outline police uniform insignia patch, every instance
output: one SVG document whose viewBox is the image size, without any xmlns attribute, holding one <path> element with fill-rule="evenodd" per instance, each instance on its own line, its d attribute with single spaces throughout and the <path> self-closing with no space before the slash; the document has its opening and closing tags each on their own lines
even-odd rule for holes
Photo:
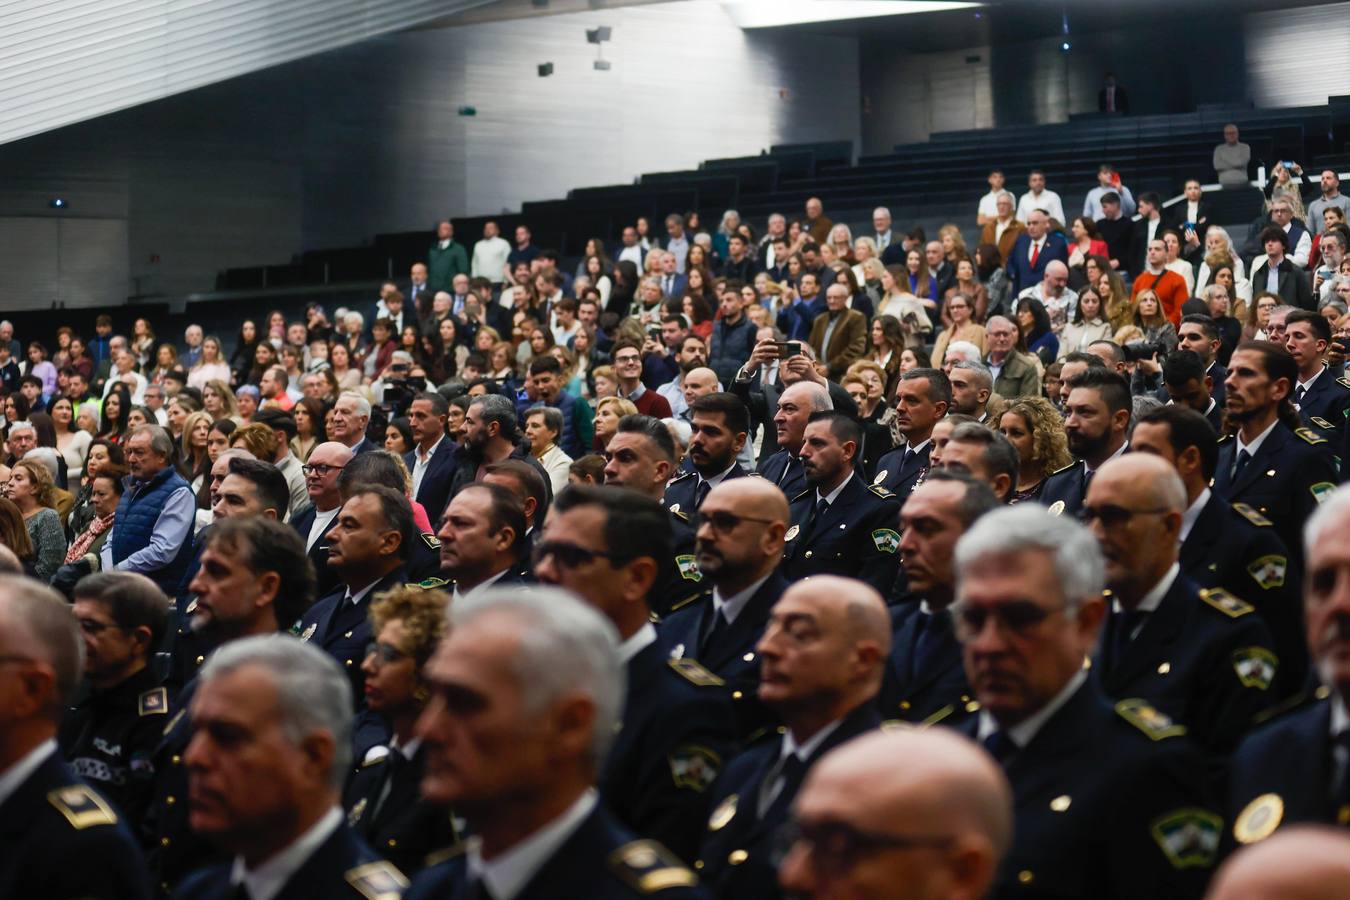
<svg viewBox="0 0 1350 900">
<path fill-rule="evenodd" d="M 708 748 L 696 745 L 683 745 L 678 747 L 667 757 L 673 780 L 677 788 L 687 788 L 700 794 L 712 785 L 720 770 L 722 761 L 719 755 Z"/>
<path fill-rule="evenodd" d="M 900 540 L 898 533 L 891 529 L 879 529 L 871 532 L 871 537 L 876 548 L 879 552 L 887 554 L 893 554 L 897 552 Z"/>
<path fill-rule="evenodd" d="M 1186 727 L 1176 723 L 1168 716 L 1155 708 L 1143 699 L 1131 698 L 1119 702 L 1114 706 L 1115 712 L 1155 741 L 1186 734 Z"/>
<path fill-rule="evenodd" d="M 884 499 L 896 496 L 890 491 L 879 484 L 874 484 L 868 486 L 868 490 L 877 496 Z"/>
<path fill-rule="evenodd" d="M 688 658 L 668 659 L 668 665 L 690 682 L 700 686 L 720 686 L 724 684 L 723 680 L 693 659 Z"/>
<path fill-rule="evenodd" d="M 1065 502 L 1062 500 L 1057 500 L 1048 507 L 1048 511 L 1049 515 L 1058 516 L 1063 514 L 1065 507 Z"/>
<path fill-rule="evenodd" d="M 441 546 L 439 539 L 432 533 L 420 533 L 420 537 L 429 549 L 438 551 Z"/>
<path fill-rule="evenodd" d="M 622 846 L 611 853 L 608 862 L 612 871 L 641 894 L 648 894 L 676 887 L 692 887 L 698 883 L 694 873 L 659 842 L 648 840 L 638 840 Z"/>
<path fill-rule="evenodd" d="M 1215 860 L 1220 841 L 1222 826 L 1221 818 L 1202 809 L 1186 808 L 1173 811 L 1153 822 L 1150 827 L 1150 833 L 1174 868 L 1209 867 Z"/>
<path fill-rule="evenodd" d="M 792 525 L 785 534 L 785 541 L 790 541 L 794 539 L 799 532 L 800 528 L 798 525 Z"/>
<path fill-rule="evenodd" d="M 317 623 L 313 623 L 303 630 L 300 635 L 300 641 L 309 641 L 317 630 Z"/>
<path fill-rule="evenodd" d="M 680 504 L 678 503 L 670 504 L 669 511 L 674 514 L 680 514 Z"/>
<path fill-rule="evenodd" d="M 1253 612 L 1254 607 L 1221 588 L 1210 588 L 1200 590 L 1199 595 L 1204 602 L 1232 618 L 1237 618 Z"/>
<path fill-rule="evenodd" d="M 358 824 L 367 805 L 367 798 L 362 797 L 347 814 L 348 826 L 354 827 Z"/>
<path fill-rule="evenodd" d="M 1247 566 L 1247 571 L 1260 587 L 1266 590 L 1284 585 L 1287 568 L 1287 558 L 1281 555 L 1271 554 L 1257 559 Z"/>
<path fill-rule="evenodd" d="M 409 883 L 407 878 L 394 866 L 383 860 L 363 865 L 347 871 L 343 876 L 349 885 L 368 900 L 399 900 Z"/>
<path fill-rule="evenodd" d="M 438 577 L 430 577 L 415 584 L 414 587 L 423 590 L 433 590 L 447 588 L 451 583 Z"/>
<path fill-rule="evenodd" d="M 1252 800 L 1238 815 L 1234 821 L 1233 836 L 1241 844 L 1255 843 L 1264 839 L 1274 832 L 1281 822 L 1284 812 L 1284 802 L 1277 793 L 1266 793 Z"/>
<path fill-rule="evenodd" d="M 727 825 L 735 816 L 739 797 L 737 794 L 731 794 L 718 804 L 710 816 L 707 827 L 710 832 L 718 831 Z"/>
<path fill-rule="evenodd" d="M 1245 503 L 1233 503 L 1232 508 L 1253 524 L 1259 527 L 1272 527 L 1272 522 L 1253 508 Z"/>
<path fill-rule="evenodd" d="M 138 712 L 140 716 L 168 714 L 168 702 L 167 691 L 163 686 L 143 692 L 138 698 Z"/>
<path fill-rule="evenodd" d="M 1329 482 L 1318 482 L 1309 487 L 1310 492 L 1319 505 L 1329 499 L 1332 494 L 1335 490 L 1336 486 Z"/>
<path fill-rule="evenodd" d="M 1335 426 L 1330 422 L 1322 417 L 1314 416 L 1310 416 L 1310 421 L 1318 427 L 1327 430 L 1333 430 Z"/>
<path fill-rule="evenodd" d="M 1264 691 L 1269 689 L 1274 680 L 1278 667 L 1277 657 L 1267 649 L 1257 646 L 1236 648 L 1231 655 L 1234 669 L 1244 687 L 1255 688 Z"/>
<path fill-rule="evenodd" d="M 47 793 L 48 802 L 59 811 L 76 830 L 82 830 L 90 827 L 116 824 L 118 819 L 117 815 L 104 799 L 91 788 L 82 784 L 63 787 Z"/>
<path fill-rule="evenodd" d="M 1309 444 L 1315 445 L 1319 444 L 1326 443 L 1326 440 L 1318 435 L 1310 429 L 1303 427 L 1294 430 L 1296 435 Z"/>
<path fill-rule="evenodd" d="M 873 484 L 878 485 L 882 484 L 890 472 L 885 469 L 881 469 L 874 478 Z"/>
<path fill-rule="evenodd" d="M 696 557 L 690 554 L 676 556 L 675 561 L 679 570 L 681 577 L 686 580 L 697 582 L 701 581 L 702 577 L 697 565 Z"/>
<path fill-rule="evenodd" d="M 1350 389 L 1350 379 L 1344 377 L 1336 378 L 1336 382 L 1342 386 Z"/>
</svg>

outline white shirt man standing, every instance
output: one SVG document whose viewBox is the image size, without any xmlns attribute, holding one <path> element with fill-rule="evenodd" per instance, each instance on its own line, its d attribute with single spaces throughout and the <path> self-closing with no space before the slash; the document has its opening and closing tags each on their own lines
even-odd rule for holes
<svg viewBox="0 0 1350 900">
<path fill-rule="evenodd" d="M 1030 214 L 1037 209 L 1042 209 L 1053 219 L 1062 225 L 1067 226 L 1061 199 L 1056 192 L 1046 189 L 1046 178 L 1041 170 L 1031 170 L 1028 183 L 1029 190 L 1020 197 L 1015 218 L 1025 224 Z"/>
</svg>

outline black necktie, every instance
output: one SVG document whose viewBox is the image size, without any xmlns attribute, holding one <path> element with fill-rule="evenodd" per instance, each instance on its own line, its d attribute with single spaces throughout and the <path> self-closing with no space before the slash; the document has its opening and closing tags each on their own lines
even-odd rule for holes
<svg viewBox="0 0 1350 900">
<path fill-rule="evenodd" d="M 696 490 L 695 503 L 695 510 L 699 509 L 710 491 L 710 483 L 700 477 Z"/>
<path fill-rule="evenodd" d="M 907 447 L 903 455 L 902 464 L 901 469 L 907 469 L 917 454 L 914 449 Z"/>
<path fill-rule="evenodd" d="M 1296 403 L 1301 406 L 1305 395 L 1306 395 L 1307 389 L 1304 385 L 1298 385 L 1296 388 Z"/>
<path fill-rule="evenodd" d="M 987 736 L 983 742 L 985 748 L 996 761 L 1003 765 L 1019 748 L 1002 730 L 996 730 Z"/>
<path fill-rule="evenodd" d="M 777 799 L 787 792 L 795 793 L 807 769 L 807 764 L 794 752 L 779 761 L 768 774 L 761 786 L 758 799 L 757 815 L 762 818 Z"/>
<path fill-rule="evenodd" d="M 931 670 L 940 649 L 951 630 L 951 615 L 949 610 L 945 608 L 931 613 L 920 613 L 919 621 L 920 626 L 911 659 L 911 680 Z"/>
<path fill-rule="evenodd" d="M 709 649 L 717 639 L 721 637 L 729 626 L 729 622 L 721 610 L 715 610 L 704 620 L 699 645 L 699 657 L 706 657 Z"/>
<path fill-rule="evenodd" d="M 1243 449 L 1238 452 L 1236 461 L 1231 476 L 1231 480 L 1235 482 L 1240 478 L 1243 472 L 1250 461 L 1251 455 L 1247 450 Z"/>
<path fill-rule="evenodd" d="M 821 520 L 827 512 L 830 506 L 829 502 L 822 497 L 818 499 L 812 516 L 805 530 L 808 537 L 812 535 L 817 531 Z"/>
<path fill-rule="evenodd" d="M 1111 658 L 1111 664 L 1113 668 L 1118 665 L 1132 639 L 1135 632 L 1147 616 L 1146 612 L 1137 610 L 1127 611 L 1121 610 L 1112 613 Z"/>
</svg>

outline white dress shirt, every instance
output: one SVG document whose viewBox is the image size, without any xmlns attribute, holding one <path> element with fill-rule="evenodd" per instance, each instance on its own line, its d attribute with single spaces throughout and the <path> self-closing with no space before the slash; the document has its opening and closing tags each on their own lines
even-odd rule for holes
<svg viewBox="0 0 1350 900">
<path fill-rule="evenodd" d="M 715 613 L 720 613 L 729 624 L 733 624 L 750 600 L 768 578 L 772 576 L 772 572 L 741 591 L 728 598 L 723 597 L 718 587 L 714 587 L 712 598 Z"/>
<path fill-rule="evenodd" d="M 1274 429 L 1279 422 L 1278 418 L 1264 430 L 1260 434 L 1256 436 L 1250 444 L 1245 444 L 1240 430 L 1235 434 L 1236 447 L 1238 455 L 1245 450 L 1249 455 L 1254 456 L 1266 439 Z M 1236 453 L 1234 459 L 1239 458 Z"/>
<path fill-rule="evenodd" d="M 341 505 L 327 511 L 321 511 L 316 508 L 314 521 L 306 538 L 306 551 L 311 550 L 316 542 L 323 536 L 341 509 Z"/>
<path fill-rule="evenodd" d="M 412 496 L 416 498 L 420 490 L 421 485 L 432 458 L 445 442 L 446 438 L 443 434 L 425 453 L 422 449 L 420 443 L 414 448 L 415 460 L 412 475 Z"/>
<path fill-rule="evenodd" d="M 510 849 L 490 861 L 484 860 L 481 854 L 481 839 L 474 837 L 467 842 L 465 853 L 468 873 L 473 881 L 482 880 L 495 900 L 514 900 L 525 888 L 538 872 L 584 822 L 598 804 L 598 792 L 593 788 L 586 791 L 559 817 Z"/>
<path fill-rule="evenodd" d="M 1204 507 L 1210 499 L 1212 492 L 1210 488 L 1205 487 L 1194 503 L 1189 506 L 1183 515 L 1183 519 L 1179 535 L 1179 541 L 1184 542 L 1188 537 Z"/>
<path fill-rule="evenodd" d="M 18 789 L 57 749 L 57 743 L 53 737 L 41 743 L 0 775 L 0 807 L 4 804 Z"/>
<path fill-rule="evenodd" d="M 1056 192 L 1047 189 L 1036 195 L 1029 191 L 1023 194 L 1019 200 L 1015 216 L 1020 221 L 1025 224 L 1030 213 L 1036 209 L 1042 209 L 1051 217 L 1063 225 L 1068 226 L 1060 197 Z"/>
<path fill-rule="evenodd" d="M 293 843 L 254 869 L 249 870 L 241 857 L 235 857 L 231 873 L 231 885 L 244 884 L 252 900 L 271 900 L 279 894 L 289 880 L 340 826 L 343 820 L 342 811 L 334 806 Z"/>
</svg>

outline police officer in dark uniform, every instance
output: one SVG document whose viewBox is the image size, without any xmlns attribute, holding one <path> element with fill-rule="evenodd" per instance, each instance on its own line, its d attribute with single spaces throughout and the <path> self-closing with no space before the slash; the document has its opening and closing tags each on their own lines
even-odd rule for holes
<svg viewBox="0 0 1350 900">
<path fill-rule="evenodd" d="M 659 626 L 660 637 L 672 658 L 696 658 L 730 688 L 739 735 L 746 738 L 759 728 L 778 723 L 776 716 L 760 704 L 757 698 L 760 664 L 756 648 L 772 609 L 789 583 L 778 572 L 790 516 L 787 501 L 778 488 L 761 477 L 726 482 L 711 491 L 698 518 L 697 550 L 699 566 L 711 591 L 673 611 Z"/>
<path fill-rule="evenodd" d="M 792 803 L 811 766 L 832 748 L 880 724 L 875 702 L 890 644 L 889 618 L 879 593 L 852 579 L 823 576 L 790 586 L 775 605 L 759 647 L 762 671 L 759 698 L 781 716 L 785 726 L 769 732 L 732 762 L 714 788 L 715 796 L 696 867 L 716 898 L 770 898 L 779 897 L 773 848 L 776 830 L 789 819 Z"/>
<path fill-rule="evenodd" d="M 1340 446 L 1350 411 L 1350 381 L 1336 377 L 1326 365 L 1326 355 L 1333 335 L 1328 320 L 1319 313 L 1306 310 L 1296 310 L 1287 314 L 1284 347 L 1293 357 L 1298 367 L 1298 381 L 1294 388 L 1294 402 L 1305 425 L 1328 442 L 1327 449 L 1335 453 Z"/>
<path fill-rule="evenodd" d="M 1188 350 L 1180 350 L 1167 356 L 1162 365 L 1163 392 L 1167 394 L 1165 403 L 1189 408 L 1198 412 L 1206 419 L 1216 435 L 1223 429 L 1224 407 L 1212 393 L 1214 384 L 1211 377 L 1205 373 L 1203 361 L 1198 354 Z"/>
<path fill-rule="evenodd" d="M 627 415 L 619 421 L 616 433 L 605 450 L 605 484 L 634 490 L 657 501 L 662 501 L 666 484 L 675 467 L 675 444 L 666 426 L 653 416 Z M 696 561 L 694 528 L 691 522 L 692 511 L 668 508 L 672 536 L 670 556 L 663 560 L 657 584 L 647 599 L 653 612 L 659 617 L 704 595 L 706 589 Z"/>
<path fill-rule="evenodd" d="M 57 593 L 27 578 L 0 575 L 0 656 L 6 688 L 0 703 L 0 784 L 0 896 L 7 898 L 91 898 L 95 900 L 147 900 L 152 895 L 144 860 L 126 823 L 112 803 L 78 777 L 61 758 L 56 745 L 57 721 L 81 679 L 78 645 L 80 634 L 69 604 Z"/>
<path fill-rule="evenodd" d="M 762 476 L 780 488 L 788 498 L 793 497 L 809 486 L 800 453 L 806 425 L 812 413 L 834 409 L 830 393 L 825 387 L 810 381 L 799 381 L 786 388 L 778 397 L 777 411 L 773 420 L 777 433 L 778 451 L 759 462 L 758 471 Z"/>
<path fill-rule="evenodd" d="M 1067 380 L 1069 394 L 1064 406 L 1064 425 L 1069 447 L 1076 457 L 1075 463 L 1048 475 L 1037 500 L 1054 515 L 1077 515 L 1094 472 L 1105 462 L 1126 452 L 1128 431 L 1132 412 L 1132 399 L 1129 386 L 1122 376 L 1104 368 L 1090 367 Z"/>
<path fill-rule="evenodd" d="M 749 475 L 737 461 L 748 437 L 749 415 L 745 405 L 736 395 L 724 392 L 714 392 L 698 398 L 689 407 L 691 431 L 686 458 L 693 463 L 693 471 L 680 474 L 666 488 L 664 498 L 665 507 L 693 517 L 711 489 L 724 481 Z"/>
<path fill-rule="evenodd" d="M 1274 529 L 1288 549 L 1295 569 L 1302 569 L 1301 528 L 1321 500 L 1335 489 L 1336 475 L 1326 440 L 1303 426 L 1290 401 L 1299 370 L 1292 356 L 1284 348 L 1269 342 L 1251 341 L 1241 344 L 1230 359 L 1227 384 L 1227 420 L 1238 425 L 1238 431 L 1222 439 L 1213 491 L 1232 504 L 1243 503 L 1273 523 Z"/>
<path fill-rule="evenodd" d="M 382 449 L 356 455 L 343 469 L 338 479 L 338 487 L 344 504 L 360 488 L 381 484 L 397 493 L 406 494 L 405 473 L 394 454 Z M 416 525 L 406 547 L 405 565 L 408 582 L 418 582 L 440 575 L 440 544 L 434 533 L 417 531 Z M 324 545 L 331 551 L 331 528 L 324 540 Z M 434 513 L 427 511 L 433 522 L 438 519 L 441 511 Z M 331 588 L 318 596 L 323 597 L 337 588 Z M 331 552 L 329 556 L 330 568 L 333 563 Z M 358 691 L 357 702 L 361 702 Z"/>
<path fill-rule="evenodd" d="M 247 636 L 288 632 L 314 597 L 315 575 L 307 559 L 303 540 L 285 524 L 259 517 L 229 519 L 213 527 L 201 557 L 201 564 L 188 589 L 195 595 L 192 629 L 215 648 Z M 196 677 L 180 691 L 153 755 L 154 797 L 142 829 L 159 891 L 166 896 L 188 871 L 217 857 L 215 851 L 188 826 L 187 775 L 183 757 L 194 732 L 187 712 L 198 685 Z"/>
<path fill-rule="evenodd" d="M 296 627 L 301 641 L 312 642 L 334 657 L 349 675 L 358 704 L 364 704 L 362 660 L 371 636 L 368 612 L 372 596 L 408 580 L 406 564 L 416 537 L 411 508 L 405 495 L 381 484 L 356 487 L 347 496 L 333 530 L 329 532 L 330 565 L 342 581 L 336 590 L 307 608 Z"/>
<path fill-rule="evenodd" d="M 1004 769 L 1014 794 L 1014 840 L 997 876 L 994 898 L 1027 896 L 1120 898 L 1200 896 L 1217 854 L 1223 821 L 1205 806 L 1203 758 L 1184 736 L 1185 728 L 1140 699 L 1109 702 L 1082 662 L 1094 645 L 1103 615 L 1103 561 L 1092 535 L 1072 519 L 1049 516 L 1034 505 L 1020 504 L 985 514 L 957 545 L 958 595 L 953 614 L 968 675 L 981 709 L 960 728 L 985 746 Z"/>
<path fill-rule="evenodd" d="M 1196 354 L 1200 365 L 1200 374 L 1198 380 L 1202 386 L 1207 386 L 1207 392 L 1215 402 L 1215 414 L 1221 417 L 1226 399 L 1224 383 L 1227 370 L 1218 362 L 1217 355 L 1222 344 L 1222 335 L 1218 326 L 1212 317 L 1202 314 L 1191 314 L 1183 316 L 1177 330 L 1177 350 L 1167 356 L 1163 368 L 1163 384 L 1154 395 L 1162 403 L 1177 402 L 1167 387 L 1167 361 L 1184 352 Z M 1213 422 L 1210 412 L 1206 409 L 1198 410 Z M 1221 427 L 1221 423 L 1215 423 L 1216 430 Z"/>
<path fill-rule="evenodd" d="M 898 571 L 898 498 L 879 485 L 866 485 L 853 467 L 862 434 L 855 418 L 833 411 L 813 413 L 805 430 L 801 456 L 811 488 L 791 500 L 792 526 L 788 529 L 781 572 L 790 582 L 818 574 L 833 574 L 861 579 L 885 595 L 893 585 Z"/>
<path fill-rule="evenodd" d="M 1241 743 L 1233 756 L 1227 808 L 1231 839 L 1242 845 L 1262 840 L 1283 825 L 1304 822 L 1350 825 L 1350 722 L 1345 712 L 1350 691 L 1350 561 L 1345 535 L 1350 523 L 1350 488 L 1341 487 L 1319 509 L 1307 525 L 1308 554 L 1304 593 L 1309 648 L 1317 670 L 1326 683 L 1285 704 Z"/>
<path fill-rule="evenodd" d="M 878 703 L 883 719 L 928 724 L 954 725 L 978 710 L 964 672 L 959 645 L 954 633 L 950 609 L 955 593 L 953 554 L 957 540 L 981 516 L 1001 505 L 990 488 L 966 473 L 936 469 L 914 491 L 901 511 L 900 556 L 911 594 L 892 610 L 894 638 Z"/>
<path fill-rule="evenodd" d="M 59 737 L 62 754 L 77 773 L 93 784 L 133 822 L 139 822 L 152 791 L 154 770 L 151 758 L 169 714 L 171 698 L 149 661 L 162 638 L 167 618 L 166 597 L 151 580 L 135 573 L 105 572 L 87 576 L 76 584 L 73 609 L 84 638 L 87 695 L 63 717 Z"/>
<path fill-rule="evenodd" d="M 1268 630 L 1251 605 L 1220 589 L 1199 589 L 1181 574 L 1177 558 L 1178 536 L 1187 505 L 1185 487 L 1171 465 L 1153 455 L 1135 453 L 1104 464 L 1091 485 L 1081 514 L 1097 539 L 1106 562 L 1106 580 L 1111 592 L 1111 610 L 1103 628 L 1091 669 L 1107 695 L 1116 699 L 1141 698 L 1187 728 L 1190 738 L 1217 763 L 1226 759 L 1257 713 L 1270 706 L 1279 662 Z"/>
<path fill-rule="evenodd" d="M 726 683 L 690 657 L 672 659 L 651 621 L 647 600 L 659 573 L 659 560 L 669 555 L 668 516 L 656 501 L 624 488 L 576 486 L 561 493 L 536 553 L 535 576 L 541 582 L 567 588 L 604 614 L 618 629 L 629 684 L 619 731 L 599 778 L 600 792 L 621 822 L 638 834 L 654 838 L 684 860 L 693 859 L 707 814 L 709 789 L 734 749 L 734 722 Z"/>
<path fill-rule="evenodd" d="M 1230 505 L 1209 488 L 1219 456 L 1215 433 L 1195 410 L 1172 404 L 1141 415 L 1132 432 L 1131 443 L 1134 452 L 1155 454 L 1172 465 L 1186 486 L 1188 507 L 1182 523 L 1179 563 L 1182 575 L 1200 588 L 1219 588 L 1253 606 L 1271 633 L 1278 662 L 1275 693 L 1284 698 L 1303 688 L 1309 671 L 1301 608 L 1301 573 L 1290 567 L 1288 550 L 1275 533 L 1268 519 L 1244 504 Z"/>
<path fill-rule="evenodd" d="M 897 497 L 902 505 L 928 468 L 932 446 L 932 431 L 937 422 L 946 415 L 951 405 L 952 389 L 948 376 L 941 369 L 917 368 L 900 375 L 895 391 L 896 428 L 904 438 L 903 443 L 881 456 L 872 483 L 883 487 Z"/>
<path fill-rule="evenodd" d="M 452 607 L 451 628 L 424 670 L 433 696 L 417 727 L 428 757 L 422 792 L 428 801 L 456 809 L 480 840 L 466 842 L 462 852 L 422 870 L 404 898 L 515 896 L 535 900 L 611 900 L 649 896 L 672 900 L 704 897 L 695 874 L 657 840 L 637 839 L 611 810 L 625 798 L 597 796 L 596 775 L 621 727 L 619 719 L 626 675 L 615 628 L 605 617 L 570 593 L 545 586 L 526 590 L 494 589 Z M 589 535 L 553 533 L 554 515 L 540 547 L 541 576 L 554 566 L 588 569 L 609 563 L 587 553 Z M 500 713 L 489 718 L 460 715 L 460 703 L 471 696 Z M 530 839 L 545 836 L 534 853 L 510 853 Z M 648 557 L 630 562 L 652 579 L 655 561 Z M 696 768 L 680 763 L 683 778 L 701 778 Z M 661 520 L 656 500 L 649 500 L 653 522 Z M 539 672 L 543 677 L 523 684 L 524 672 Z M 489 752 L 470 751 L 470 746 L 491 747 Z M 595 509 L 575 510 L 595 517 Z"/>
</svg>

